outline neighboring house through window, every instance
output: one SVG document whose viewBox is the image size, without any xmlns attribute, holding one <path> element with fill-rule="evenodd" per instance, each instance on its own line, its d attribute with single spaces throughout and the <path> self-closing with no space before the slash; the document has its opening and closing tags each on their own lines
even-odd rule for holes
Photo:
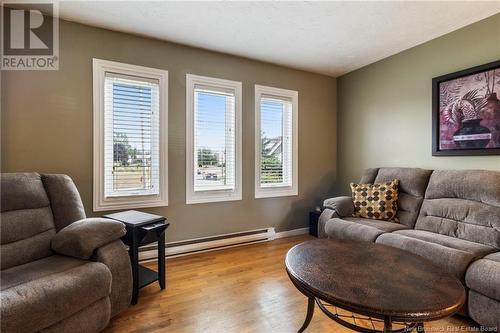
<svg viewBox="0 0 500 333">
<path fill-rule="evenodd" d="M 296 91 L 256 85 L 255 91 L 255 197 L 257 198 L 298 195 L 298 155 L 297 137 L 298 95 Z"/>
</svg>

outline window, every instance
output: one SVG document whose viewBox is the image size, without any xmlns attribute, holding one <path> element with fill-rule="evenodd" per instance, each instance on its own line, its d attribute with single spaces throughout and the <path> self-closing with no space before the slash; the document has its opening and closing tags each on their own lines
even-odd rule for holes
<svg viewBox="0 0 500 333">
<path fill-rule="evenodd" d="M 297 136 L 298 92 L 288 90 L 256 85 L 255 92 L 255 197 L 259 198 L 298 195 L 298 156 Z"/>
<path fill-rule="evenodd" d="M 168 205 L 167 140 L 167 97 L 168 71 L 96 59 L 93 59 L 94 117 L 94 211 L 117 209 L 162 206 Z"/>
<path fill-rule="evenodd" d="M 187 135 L 186 154 L 186 200 L 187 204 L 235 200 L 241 200 L 241 82 L 232 81 L 199 76 L 188 74 L 186 78 L 187 95 L 186 128 Z"/>
</svg>

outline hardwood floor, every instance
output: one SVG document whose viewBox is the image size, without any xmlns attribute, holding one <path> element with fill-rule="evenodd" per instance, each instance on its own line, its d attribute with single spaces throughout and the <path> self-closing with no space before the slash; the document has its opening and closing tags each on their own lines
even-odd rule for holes
<svg viewBox="0 0 500 333">
<path fill-rule="evenodd" d="M 284 268 L 284 257 L 288 249 L 294 245 L 312 237 L 304 235 L 296 237 L 279 239 L 274 241 L 171 259 L 167 259 L 167 290 L 161 291 L 156 283 L 141 290 L 139 303 L 113 319 L 105 332 L 180 332 L 212 332 L 216 333 L 243 332 L 296 332 L 303 322 L 306 312 L 307 300 L 290 282 Z M 331 320 L 317 308 L 313 318 L 306 332 L 352 332 Z M 453 332 L 471 324 L 460 316 L 446 319 L 426 324 L 427 332 Z M 149 267 L 154 268 L 156 263 L 151 263 Z"/>
</svg>

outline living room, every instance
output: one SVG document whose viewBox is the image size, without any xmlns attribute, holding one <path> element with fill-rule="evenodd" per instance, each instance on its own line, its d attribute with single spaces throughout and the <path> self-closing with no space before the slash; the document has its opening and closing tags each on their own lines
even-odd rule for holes
<svg viewBox="0 0 500 333">
<path fill-rule="evenodd" d="M 500 1 L 299 1 L 197 2 L 169 1 L 1 1 L 1 105 L 0 327 L 2 332 L 396 332 L 498 331 L 500 324 L 500 43 Z"/>
</svg>

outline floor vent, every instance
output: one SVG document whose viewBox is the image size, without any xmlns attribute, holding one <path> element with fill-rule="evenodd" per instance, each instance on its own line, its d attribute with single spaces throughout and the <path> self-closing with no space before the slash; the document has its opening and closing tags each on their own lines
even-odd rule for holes
<svg viewBox="0 0 500 333">
<path fill-rule="evenodd" d="M 195 239 L 173 242 L 166 243 L 166 257 L 174 257 L 203 252 L 244 245 L 272 240 L 276 238 L 275 228 L 271 227 L 269 228 L 233 233 L 199 238 Z M 157 260 L 157 247 L 154 245 L 147 245 L 140 248 L 139 259 L 141 261 Z"/>
</svg>

